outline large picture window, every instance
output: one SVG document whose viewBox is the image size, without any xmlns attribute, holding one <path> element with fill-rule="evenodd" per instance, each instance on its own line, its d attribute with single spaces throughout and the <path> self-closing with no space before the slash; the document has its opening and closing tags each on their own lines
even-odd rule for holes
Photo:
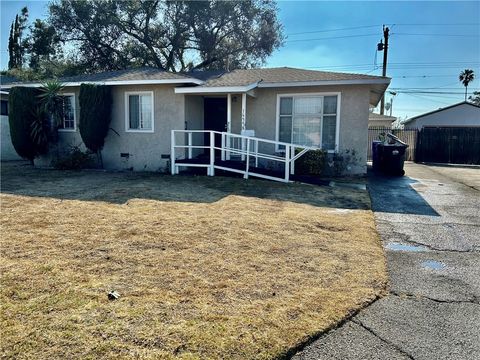
<svg viewBox="0 0 480 360">
<path fill-rule="evenodd" d="M 326 150 L 335 150 L 336 146 L 337 130 L 338 95 L 297 94 L 299 95 L 283 95 L 279 96 L 278 113 L 278 140 L 284 142 L 289 142 L 302 145 L 320 147 Z"/>
<path fill-rule="evenodd" d="M 60 125 L 59 130 L 68 131 L 75 131 L 76 127 L 75 102 L 75 98 L 74 94 L 65 94 L 61 96 L 62 100 L 62 121 Z"/>
<path fill-rule="evenodd" d="M 126 130 L 132 132 L 153 132 L 154 128 L 154 115 L 153 96 L 153 92 L 136 92 L 134 93 L 130 92 L 125 95 L 126 107 Z"/>
</svg>

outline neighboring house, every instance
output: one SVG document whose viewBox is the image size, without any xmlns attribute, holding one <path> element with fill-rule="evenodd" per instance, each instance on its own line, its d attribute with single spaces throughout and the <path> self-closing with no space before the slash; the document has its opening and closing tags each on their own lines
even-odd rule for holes
<svg viewBox="0 0 480 360">
<path fill-rule="evenodd" d="M 9 124 L 8 115 L 8 91 L 1 91 L 0 94 L 1 111 L 0 120 L 0 140 L 1 144 L 0 149 L 0 157 L 1 161 L 21 160 L 14 148 L 11 141 Z"/>
<path fill-rule="evenodd" d="M 415 127 L 419 129 L 426 127 L 480 127 L 480 106 L 465 101 L 420 115 L 411 118 L 406 120 L 402 123 L 405 127 Z"/>
<path fill-rule="evenodd" d="M 392 116 L 383 115 L 371 112 L 369 115 L 368 126 L 369 128 L 376 127 L 385 127 L 392 128 L 392 124 L 397 120 L 397 118 Z"/>
<path fill-rule="evenodd" d="M 171 148 L 171 130 L 189 129 L 226 131 L 239 134 L 249 129 L 256 137 L 323 148 L 331 152 L 354 149 L 358 155 L 358 166 L 350 169 L 350 173 L 366 173 L 369 105 L 376 106 L 390 82 L 389 78 L 367 75 L 314 71 L 284 67 L 284 68 L 236 70 L 229 72 L 208 72 L 170 73 L 156 69 L 144 68 L 78 76 L 61 79 L 65 86 L 64 92 L 66 108 L 63 127 L 60 131 L 60 140 L 63 147 L 82 144 L 78 128 L 80 113 L 78 98 L 80 83 L 93 83 L 113 86 L 112 130 L 107 136 L 102 154 L 104 166 L 108 169 L 124 169 L 158 171 L 168 170 L 168 164 Z M 40 84 L 3 83 L 2 87 L 25 86 L 40 86 Z M 35 163 L 48 165 L 48 159 L 40 159 Z M 271 153 L 281 153 L 282 148 L 271 149 Z"/>
</svg>

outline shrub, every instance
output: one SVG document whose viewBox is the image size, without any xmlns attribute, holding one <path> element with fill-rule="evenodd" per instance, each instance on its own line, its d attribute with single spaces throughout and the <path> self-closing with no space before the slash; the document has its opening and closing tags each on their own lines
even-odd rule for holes
<svg viewBox="0 0 480 360">
<path fill-rule="evenodd" d="M 87 148 L 94 153 L 100 152 L 104 145 L 104 141 L 110 126 L 111 116 L 112 100 L 111 87 L 109 86 L 86 84 L 81 84 L 79 96 L 80 112 L 80 120 L 79 127 L 81 136 L 84 143 Z"/>
<path fill-rule="evenodd" d="M 326 151 L 318 149 L 319 150 L 311 150 L 307 152 L 295 161 L 295 173 L 299 175 L 320 175 L 323 171 L 325 164 Z"/>
<path fill-rule="evenodd" d="M 40 105 L 38 100 L 39 90 L 34 88 L 22 87 L 14 87 L 10 90 L 9 97 L 9 120 L 10 132 L 12 143 L 18 155 L 31 161 L 39 155 L 47 152 L 48 148 L 47 143 L 41 140 L 44 136 L 35 137 L 31 134 L 37 132 L 40 134 L 44 129 L 41 128 L 44 123 L 43 119 L 38 117 L 41 113 L 39 110 Z"/>
<path fill-rule="evenodd" d="M 54 160 L 53 164 L 54 168 L 61 170 L 76 170 L 83 169 L 89 167 L 92 161 L 91 153 L 86 152 L 82 152 L 79 146 L 71 146 L 66 154 Z"/>
</svg>

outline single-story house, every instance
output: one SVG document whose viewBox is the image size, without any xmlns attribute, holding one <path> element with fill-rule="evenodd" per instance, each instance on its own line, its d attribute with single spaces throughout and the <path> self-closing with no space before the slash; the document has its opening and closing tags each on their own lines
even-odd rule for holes
<svg viewBox="0 0 480 360">
<path fill-rule="evenodd" d="M 1 161 L 21 160 L 20 156 L 16 152 L 11 141 L 9 124 L 8 115 L 8 91 L 1 90 L 0 93 L 0 102 L 1 106 L 0 119 L 0 157 Z"/>
<path fill-rule="evenodd" d="M 466 101 L 464 101 L 452 105 L 419 115 L 405 120 L 402 124 L 406 127 L 411 127 L 420 129 L 424 127 L 480 127 L 480 106 L 474 104 Z"/>
<path fill-rule="evenodd" d="M 397 120 L 397 118 L 393 116 L 384 115 L 371 112 L 370 112 L 369 116 L 368 125 L 369 128 L 380 127 L 385 127 L 392 128 L 392 124 Z"/>
<path fill-rule="evenodd" d="M 71 77 L 59 80 L 64 84 L 65 116 L 60 135 L 61 147 L 83 144 L 78 129 L 80 109 L 78 100 L 80 85 L 84 83 L 111 85 L 113 94 L 111 130 L 107 136 L 102 154 L 104 167 L 108 169 L 123 169 L 157 171 L 168 171 L 171 148 L 172 130 L 212 130 L 253 136 L 260 138 L 320 148 L 333 152 L 356 150 L 359 165 L 348 169 L 350 173 L 366 173 L 369 108 L 378 104 L 390 82 L 389 78 L 369 75 L 327 72 L 283 67 L 239 70 L 224 72 L 214 71 L 182 73 L 173 73 L 151 68 L 142 68 Z M 24 83 L 2 83 L 2 88 L 10 88 L 14 86 L 42 86 L 38 83 Z M 39 158 L 35 164 L 48 165 L 49 158 Z M 271 153 L 282 153 L 282 145 L 271 149 Z"/>
</svg>

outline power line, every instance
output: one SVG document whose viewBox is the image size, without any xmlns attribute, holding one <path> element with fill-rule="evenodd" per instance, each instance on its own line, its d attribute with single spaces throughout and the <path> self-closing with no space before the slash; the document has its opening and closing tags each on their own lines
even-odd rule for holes
<svg viewBox="0 0 480 360">
<path fill-rule="evenodd" d="M 405 23 L 401 24 L 395 23 L 390 25 L 395 26 L 479 26 L 480 24 L 480 23 Z"/>
<path fill-rule="evenodd" d="M 434 91 L 430 91 L 412 90 L 399 90 L 398 93 L 403 93 L 408 94 L 406 93 L 415 94 L 451 94 L 453 95 L 458 94 L 460 95 L 465 93 L 463 92 L 450 92 Z"/>
<path fill-rule="evenodd" d="M 480 64 L 480 61 L 475 60 L 471 61 L 451 61 L 429 62 L 392 62 L 388 65 L 400 65 L 404 66 L 417 65 L 427 66 L 448 65 L 463 65 Z M 361 64 L 350 64 L 334 65 L 312 66 L 306 68 L 319 68 L 326 67 L 330 68 L 339 67 L 345 68 L 346 67 L 358 67 L 371 66 L 371 63 L 365 63 Z"/>
<path fill-rule="evenodd" d="M 377 34 L 371 33 L 373 34 L 366 34 L 350 35 L 333 37 L 329 37 L 310 39 L 304 39 L 288 40 L 284 42 L 300 42 L 309 41 L 326 40 L 339 39 L 348 38 L 365 37 L 374 36 L 378 36 L 378 34 Z"/>
<path fill-rule="evenodd" d="M 396 33 L 392 33 L 392 35 L 409 36 L 433 36 L 452 37 L 479 37 L 480 35 L 470 34 L 451 34 L 431 33 L 400 33 L 394 32 Z"/>
<path fill-rule="evenodd" d="M 444 77 L 458 77 L 458 74 L 452 75 L 447 75 L 441 74 L 443 75 L 403 75 L 395 76 L 395 78 L 400 78 L 404 79 L 409 78 L 425 78 Z"/>
<path fill-rule="evenodd" d="M 293 36 L 305 34 L 320 33 L 340 31 L 354 30 L 368 28 L 380 27 L 383 24 L 377 24 L 373 25 L 367 25 L 343 28 L 327 29 L 308 31 L 292 33 L 287 34 L 287 36 Z M 410 24 L 406 23 L 400 24 L 396 23 L 391 24 L 387 24 L 385 25 L 398 26 L 479 26 L 480 23 L 420 23 L 417 24 L 413 23 Z"/>
<path fill-rule="evenodd" d="M 380 24 L 376 24 L 378 25 L 369 25 L 352 27 L 342 28 L 331 29 L 319 30 L 300 32 L 287 34 L 287 36 L 292 36 L 306 34 L 317 33 L 321 33 L 338 31 L 342 31 L 360 29 L 378 27 L 382 25 Z"/>
</svg>

